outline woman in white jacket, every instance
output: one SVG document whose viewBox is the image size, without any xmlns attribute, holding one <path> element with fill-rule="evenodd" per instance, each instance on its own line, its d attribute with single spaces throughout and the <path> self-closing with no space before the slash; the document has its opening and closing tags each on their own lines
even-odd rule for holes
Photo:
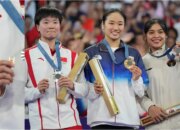
<svg viewBox="0 0 180 130">
<path fill-rule="evenodd" d="M 157 19 L 153 19 L 148 21 L 145 25 L 144 30 L 145 36 L 145 40 L 149 46 L 149 51 L 143 58 L 144 63 L 148 73 L 149 79 L 149 86 L 147 90 L 147 98 L 146 96 L 141 100 L 141 104 L 143 108 L 144 108 L 157 124 L 152 125 L 146 128 L 147 129 L 153 129 L 151 130 L 158 129 L 179 129 L 180 127 L 180 115 L 177 115 L 173 117 L 169 118 L 168 119 L 168 114 L 166 113 L 164 109 L 168 108 L 175 105 L 180 104 L 180 93 L 179 95 L 180 87 L 180 65 L 179 58 L 173 48 L 170 53 L 168 53 L 165 45 L 167 36 L 167 29 L 166 25 L 163 20 Z M 176 45 L 175 48 L 178 48 L 179 45 Z"/>
<path fill-rule="evenodd" d="M 60 27 L 62 19 L 62 15 L 58 9 L 47 7 L 42 7 L 36 12 L 35 19 L 35 23 L 37 28 L 41 35 L 39 40 L 37 44 L 31 48 L 25 51 L 25 58 L 27 63 L 28 71 L 28 80 L 27 85 L 25 89 L 25 100 L 28 104 L 30 125 L 31 129 L 82 129 L 81 124 L 79 119 L 79 115 L 76 106 L 76 102 L 73 96 L 68 92 L 67 96 L 67 100 L 64 104 L 60 104 L 57 100 L 57 96 L 60 88 L 60 86 L 86 86 L 86 84 L 80 83 L 72 82 L 67 76 L 71 70 L 77 57 L 77 54 L 63 47 L 56 39 L 60 32 Z M 61 73 L 63 75 L 60 78 Z"/>
</svg>

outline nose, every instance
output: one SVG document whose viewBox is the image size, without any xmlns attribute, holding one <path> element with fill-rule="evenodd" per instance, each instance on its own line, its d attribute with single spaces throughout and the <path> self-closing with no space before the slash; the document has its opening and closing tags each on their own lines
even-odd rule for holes
<svg viewBox="0 0 180 130">
<path fill-rule="evenodd" d="M 159 37 L 159 33 L 157 32 L 155 32 L 154 35 L 154 37 Z"/>
<path fill-rule="evenodd" d="M 113 28 L 114 30 L 118 30 L 119 29 L 119 25 L 118 24 L 114 24 Z"/>
<path fill-rule="evenodd" d="M 52 29 L 55 28 L 55 24 L 53 24 L 52 22 L 48 24 L 48 28 L 51 28 L 49 29 L 53 28 Z"/>
</svg>

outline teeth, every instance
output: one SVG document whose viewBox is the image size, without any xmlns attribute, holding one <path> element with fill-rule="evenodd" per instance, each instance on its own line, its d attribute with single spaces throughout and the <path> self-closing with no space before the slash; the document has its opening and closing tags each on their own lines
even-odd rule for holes
<svg viewBox="0 0 180 130">
<path fill-rule="evenodd" d="M 154 42 L 160 42 L 160 40 L 151 40 Z"/>
</svg>

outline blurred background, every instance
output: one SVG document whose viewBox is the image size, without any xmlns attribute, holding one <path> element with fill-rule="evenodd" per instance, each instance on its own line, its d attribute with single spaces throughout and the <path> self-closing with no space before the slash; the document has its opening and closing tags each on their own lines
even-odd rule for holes
<svg viewBox="0 0 180 130">
<path fill-rule="evenodd" d="M 81 52 L 85 48 L 93 44 L 97 44 L 103 37 L 103 32 L 102 34 L 100 23 L 101 25 L 101 20 L 103 12 L 111 8 L 117 8 L 123 11 L 127 18 L 126 27 L 123 36 L 122 34 L 122 39 L 130 45 L 134 47 L 139 50 L 139 51 L 142 56 L 147 52 L 147 47 L 143 39 L 143 31 L 142 33 L 144 23 L 149 19 L 154 18 L 160 18 L 165 20 L 169 28 L 167 45 L 170 46 L 176 41 L 180 41 L 180 1 L 176 0 L 155 0 L 157 1 L 151 0 L 100 0 L 102 1 L 96 0 L 89 1 L 85 0 L 38 0 L 25 0 L 24 4 L 25 6 L 25 23 L 26 43 L 26 47 L 30 47 L 34 45 L 39 37 L 39 34 L 36 29 L 34 25 L 34 17 L 36 10 L 43 6 L 50 6 L 55 7 L 62 11 L 63 15 L 64 15 L 64 19 L 61 26 L 61 33 L 58 38 L 64 46 L 68 48 L 77 52 Z"/>
</svg>

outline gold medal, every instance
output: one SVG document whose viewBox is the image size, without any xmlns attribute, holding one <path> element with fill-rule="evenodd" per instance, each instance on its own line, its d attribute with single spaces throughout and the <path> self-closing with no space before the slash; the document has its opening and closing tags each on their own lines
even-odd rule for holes
<svg viewBox="0 0 180 130">
<path fill-rule="evenodd" d="M 133 68 L 131 67 L 135 65 L 134 57 L 130 57 L 130 55 L 124 62 L 124 66 L 128 69 Z"/>
</svg>

